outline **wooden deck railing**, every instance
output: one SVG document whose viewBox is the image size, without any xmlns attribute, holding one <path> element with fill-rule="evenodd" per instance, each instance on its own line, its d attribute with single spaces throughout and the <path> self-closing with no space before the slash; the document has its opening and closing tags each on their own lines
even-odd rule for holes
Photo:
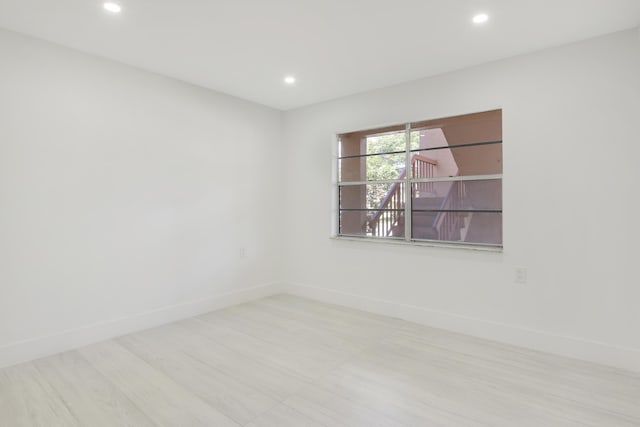
<svg viewBox="0 0 640 427">
<path fill-rule="evenodd" d="M 453 241 L 460 240 L 458 234 L 463 225 L 465 213 L 460 211 L 463 207 L 463 203 L 465 195 L 466 189 L 464 181 L 454 181 L 440 207 L 440 211 L 434 220 L 434 228 L 437 232 L 438 240 L 445 241 Z"/>
<path fill-rule="evenodd" d="M 373 236 L 383 237 L 387 237 L 393 234 L 393 231 L 398 229 L 398 225 L 403 225 L 404 212 L 405 182 L 399 182 L 392 185 L 389 191 L 376 212 L 368 219 L 368 226 Z M 437 165 L 437 161 L 419 154 L 414 154 L 411 159 L 411 165 L 412 177 L 418 179 L 434 177 L 434 169 Z M 430 182 L 415 183 L 419 192 L 432 192 L 434 183 Z M 401 180 L 406 177 L 406 167 L 397 179 Z"/>
</svg>

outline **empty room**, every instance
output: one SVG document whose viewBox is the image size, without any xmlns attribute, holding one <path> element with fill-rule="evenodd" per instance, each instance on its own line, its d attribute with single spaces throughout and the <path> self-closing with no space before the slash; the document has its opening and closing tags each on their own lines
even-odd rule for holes
<svg viewBox="0 0 640 427">
<path fill-rule="evenodd" d="M 390 1 L 198 0 L 0 0 L 0 427 L 65 426 L 432 427 L 640 427 L 640 189 L 640 0 L 414 0 Z"/>
</svg>

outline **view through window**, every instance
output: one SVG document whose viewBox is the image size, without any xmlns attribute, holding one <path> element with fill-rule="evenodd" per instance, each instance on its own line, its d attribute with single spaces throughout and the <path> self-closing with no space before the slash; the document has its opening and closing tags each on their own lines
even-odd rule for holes
<svg viewBox="0 0 640 427">
<path fill-rule="evenodd" d="M 502 111 L 491 111 L 348 133 L 338 135 L 338 235 L 368 238 L 379 238 L 409 241 L 429 241 L 500 247 L 502 243 Z"/>
</svg>

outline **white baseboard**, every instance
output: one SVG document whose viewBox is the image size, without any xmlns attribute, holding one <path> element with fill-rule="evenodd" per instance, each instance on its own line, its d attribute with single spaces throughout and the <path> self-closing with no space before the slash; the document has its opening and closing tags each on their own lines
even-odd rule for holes
<svg viewBox="0 0 640 427">
<path fill-rule="evenodd" d="M 302 285 L 271 283 L 186 303 L 165 307 L 143 313 L 84 326 L 50 335 L 27 340 L 0 347 L 0 368 L 48 356 L 119 336 L 187 318 L 223 308 L 281 293 L 285 293 L 362 310 L 500 342 L 633 371 L 640 372 L 640 350 L 620 347 L 573 337 L 563 336 L 486 320 L 467 317 L 400 303 L 345 293 L 329 289 Z"/>
<path fill-rule="evenodd" d="M 578 338 L 558 335 L 536 330 L 480 319 L 467 317 L 420 307 L 340 292 L 324 288 L 300 285 L 286 284 L 281 288 L 284 293 L 348 307 L 435 327 L 508 344 L 600 364 L 632 371 L 640 372 L 640 349 L 625 348 Z"/>
<path fill-rule="evenodd" d="M 22 341 L 0 347 L 0 368 L 48 356 L 119 336 L 206 313 L 212 311 L 280 293 L 282 289 L 281 285 L 271 283 L 185 303 L 164 307 L 150 311 L 125 317 L 92 324 L 49 335 Z"/>
</svg>

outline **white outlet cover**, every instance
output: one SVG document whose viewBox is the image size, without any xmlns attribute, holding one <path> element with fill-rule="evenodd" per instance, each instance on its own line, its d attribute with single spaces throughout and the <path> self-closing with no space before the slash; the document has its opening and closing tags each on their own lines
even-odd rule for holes
<svg viewBox="0 0 640 427">
<path fill-rule="evenodd" d="M 523 284 L 527 282 L 527 269 L 525 268 L 519 267 L 515 269 L 515 283 L 518 283 Z"/>
</svg>

